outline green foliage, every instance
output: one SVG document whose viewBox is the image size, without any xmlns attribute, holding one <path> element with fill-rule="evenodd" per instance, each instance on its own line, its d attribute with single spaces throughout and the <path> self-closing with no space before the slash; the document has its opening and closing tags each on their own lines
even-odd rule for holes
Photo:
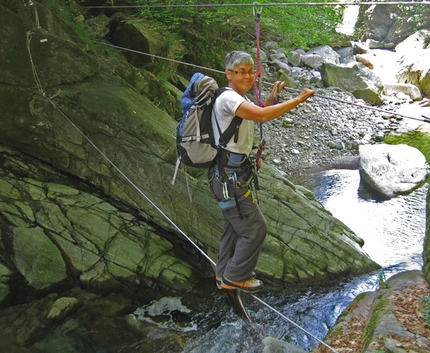
<svg viewBox="0 0 430 353">
<path fill-rule="evenodd" d="M 401 18 L 405 18 L 409 19 L 409 26 L 413 27 L 415 30 L 428 29 L 428 27 L 430 16 L 430 7 L 425 5 L 398 5 L 398 13 Z"/>
<path fill-rule="evenodd" d="M 336 27 L 342 22 L 342 18 L 344 7 L 342 6 L 336 7 L 332 6 L 316 5 L 312 6 L 306 5 L 300 6 L 276 6 L 264 8 L 262 16 L 262 27 L 270 33 L 276 33 L 282 36 L 287 48 L 296 48 L 300 47 L 306 49 L 310 46 L 325 44 L 341 39 L 342 35 L 336 32 Z M 327 1 L 318 0 L 313 3 L 323 3 Z M 301 0 L 297 2 L 308 2 L 305 0 Z"/>
<path fill-rule="evenodd" d="M 76 100 L 76 96 L 67 90 L 63 90 L 60 95 L 58 99 L 59 103 L 64 106 L 67 107 L 71 108 L 75 106 Z"/>
<path fill-rule="evenodd" d="M 180 26 L 187 25 L 192 25 L 196 23 L 201 27 L 212 26 L 217 22 L 216 15 L 216 7 L 201 7 L 200 5 L 217 3 L 214 1 L 204 1 L 188 0 L 177 3 L 176 1 L 152 0 L 138 0 L 137 2 L 147 6 L 141 8 L 140 16 L 146 20 L 155 22 L 167 29 L 176 32 Z"/>
<path fill-rule="evenodd" d="M 430 134 L 418 130 L 414 130 L 404 134 L 396 135 L 392 134 L 385 137 L 384 142 L 388 144 L 406 144 L 410 146 L 414 147 L 421 151 L 425 157 L 428 163 L 430 164 Z"/>
<path fill-rule="evenodd" d="M 430 326 L 430 296 L 426 296 L 428 297 L 424 297 L 423 302 L 424 305 L 420 312 L 422 312 L 424 316 L 423 318 L 427 325 L 428 326 Z"/>
<path fill-rule="evenodd" d="M 385 273 L 383 270 L 381 270 L 378 275 L 379 285 L 380 289 L 386 289 L 387 287 L 387 285 Z"/>
<path fill-rule="evenodd" d="M 173 32 L 181 31 L 181 27 L 205 29 L 207 33 L 216 33 L 216 35 L 246 46 L 251 41 L 255 41 L 255 27 L 254 8 L 248 0 L 239 0 L 232 4 L 226 4 L 222 1 L 204 0 L 171 1 L 159 0 L 138 0 L 138 2 L 148 6 L 141 9 L 141 17 L 148 21 L 153 21 L 163 26 Z M 270 40 L 284 41 L 286 48 L 307 48 L 312 45 L 327 44 L 335 40 L 340 39 L 340 35 L 336 32 L 336 28 L 342 20 L 343 6 L 290 6 L 286 1 L 275 6 L 268 0 L 262 0 L 255 9 L 261 13 L 261 40 L 265 41 Z M 323 4 L 325 0 L 315 0 Z"/>
</svg>

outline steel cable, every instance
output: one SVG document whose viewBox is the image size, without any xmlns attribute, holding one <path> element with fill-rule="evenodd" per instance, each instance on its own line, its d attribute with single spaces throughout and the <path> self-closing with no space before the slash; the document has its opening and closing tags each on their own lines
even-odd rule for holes
<svg viewBox="0 0 430 353">
<path fill-rule="evenodd" d="M 280 3 L 261 3 L 257 2 L 246 4 L 232 4 L 234 3 L 226 4 L 153 4 L 131 5 L 106 5 L 68 6 L 70 8 L 79 8 L 102 9 L 107 9 L 116 8 L 120 9 L 135 8 L 194 8 L 209 7 L 213 8 L 220 7 L 252 7 L 256 6 L 267 7 L 302 6 L 341 6 L 348 5 L 346 6 L 373 5 L 405 5 L 409 6 L 426 5 L 430 5 L 430 1 L 394 1 L 380 2 L 376 1 L 366 2 L 359 2 L 302 2 Z"/>
</svg>

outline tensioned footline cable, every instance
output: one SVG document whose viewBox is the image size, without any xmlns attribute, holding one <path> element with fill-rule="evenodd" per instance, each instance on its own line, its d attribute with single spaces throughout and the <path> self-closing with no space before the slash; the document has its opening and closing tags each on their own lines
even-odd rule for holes
<svg viewBox="0 0 430 353">
<path fill-rule="evenodd" d="M 121 176 L 143 197 L 187 240 L 213 265 L 216 266 L 216 263 L 188 236 L 153 202 L 123 171 L 114 163 L 106 155 L 91 139 L 87 137 L 59 107 L 55 103 L 52 99 L 52 97 L 46 97 L 41 86 L 36 79 L 37 87 L 42 96 L 48 100 L 61 114 L 86 140 Z M 252 297 L 277 314 L 300 329 L 321 344 L 325 346 L 335 353 L 339 353 L 336 350 L 315 336 L 310 333 L 305 329 L 266 303 L 255 295 L 251 294 Z M 38 77 L 36 66 L 32 62 L 32 69 L 34 77 Z M 30 35 L 27 47 L 31 59 L 31 37 Z"/>
<path fill-rule="evenodd" d="M 138 186 L 134 184 L 132 180 L 114 163 L 108 158 L 92 140 L 88 138 L 52 100 L 53 99 L 47 98 L 50 102 L 62 115 L 85 139 L 96 151 L 100 153 L 113 168 L 142 196 L 187 240 L 214 266 L 216 267 L 216 263 L 189 237 L 144 193 Z M 252 298 L 253 298 L 265 306 L 269 309 L 295 326 L 314 339 L 321 344 L 325 346 L 331 350 L 335 353 L 339 353 L 337 351 L 292 320 L 274 308 L 264 301 L 253 294 L 250 294 Z"/>
<path fill-rule="evenodd" d="M 183 231 L 138 187 L 132 180 L 103 153 L 98 146 L 81 131 L 59 107 L 53 102 L 51 98 L 47 98 L 50 102 L 62 115 L 66 119 L 85 139 L 91 146 L 96 149 L 116 171 L 142 196 L 187 240 L 214 266 L 216 267 L 216 263 Z M 339 353 L 337 351 L 302 327 L 274 308 L 264 301 L 253 294 L 250 294 L 252 298 L 253 298 L 265 306 L 269 309 L 295 326 L 314 339 L 321 344 L 325 346 L 331 350 L 335 353 Z"/>
<path fill-rule="evenodd" d="M 118 173 L 142 196 L 162 215 L 165 219 L 199 251 L 203 255 L 214 265 L 216 265 L 211 258 L 191 239 L 161 210 L 147 195 L 140 190 L 138 186 L 133 183 L 131 179 L 105 155 L 97 146 L 97 145 L 90 140 L 70 119 L 52 100 L 51 98 L 47 98 L 50 102 L 63 116 L 67 120 L 87 141 L 91 146 L 95 148 Z"/>
</svg>

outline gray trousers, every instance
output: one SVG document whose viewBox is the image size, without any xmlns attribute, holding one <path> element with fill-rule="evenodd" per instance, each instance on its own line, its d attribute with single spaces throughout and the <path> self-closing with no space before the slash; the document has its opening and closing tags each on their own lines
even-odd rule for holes
<svg viewBox="0 0 430 353">
<path fill-rule="evenodd" d="M 220 242 L 219 258 L 216 267 L 216 275 L 220 277 L 224 276 L 230 280 L 235 281 L 245 281 L 250 279 L 252 273 L 255 268 L 266 236 L 267 228 L 267 223 L 258 205 L 254 203 L 251 196 L 244 199 L 240 204 L 241 213 L 246 217 L 241 220 L 238 210 L 236 206 L 223 210 L 224 222 L 224 231 L 221 237 Z M 223 199 L 222 185 L 216 178 L 212 178 L 209 185 L 215 198 L 219 201 Z M 238 197 L 246 193 L 248 188 L 238 189 Z"/>
</svg>

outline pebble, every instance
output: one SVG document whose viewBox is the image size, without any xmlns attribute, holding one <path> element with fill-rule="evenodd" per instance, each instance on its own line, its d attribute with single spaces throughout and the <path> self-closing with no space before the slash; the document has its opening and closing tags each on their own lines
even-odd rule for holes
<svg viewBox="0 0 430 353">
<path fill-rule="evenodd" d="M 268 147 L 263 156 L 263 162 L 272 163 L 287 174 L 300 174 L 308 172 L 325 170 L 336 164 L 337 159 L 341 157 L 358 157 L 358 146 L 362 144 L 372 144 L 382 142 L 387 134 L 397 131 L 401 120 L 389 112 L 397 109 L 390 106 L 376 108 L 388 111 L 386 112 L 371 110 L 372 106 L 367 105 L 361 100 L 353 100 L 350 93 L 334 88 L 314 88 L 308 85 L 309 88 L 315 89 L 318 97 L 312 97 L 289 112 L 281 118 L 263 124 L 263 137 L 266 141 Z M 292 93 L 284 90 L 281 94 L 281 101 L 293 98 L 298 93 Z M 259 136 L 259 124 L 256 124 L 256 136 Z M 362 104 L 362 108 L 352 104 Z"/>
</svg>

